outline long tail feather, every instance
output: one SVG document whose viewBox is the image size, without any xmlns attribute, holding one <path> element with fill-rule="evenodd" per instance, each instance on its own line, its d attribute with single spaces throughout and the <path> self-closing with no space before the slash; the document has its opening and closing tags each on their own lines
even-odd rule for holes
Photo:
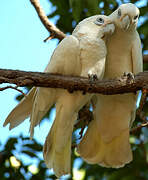
<svg viewBox="0 0 148 180">
<path fill-rule="evenodd" d="M 46 164 L 49 169 L 53 168 L 54 171 L 56 176 L 59 177 L 65 174 L 69 174 L 70 173 L 71 165 L 71 139 L 69 139 L 67 144 L 65 145 L 64 149 L 60 152 L 56 152 L 56 147 L 54 140 L 53 140 L 55 135 L 51 132 L 50 132 L 47 137 L 45 142 L 43 150 L 44 158 Z"/>
<path fill-rule="evenodd" d="M 57 177 L 59 177 L 65 174 L 69 174 L 70 173 L 71 165 L 71 142 L 73 127 L 74 121 L 76 120 L 77 114 L 78 113 L 73 113 L 71 114 L 69 109 L 68 109 L 64 106 L 57 105 L 56 108 L 56 118 L 47 137 L 45 142 L 43 151 L 44 157 L 46 163 L 48 168 L 53 168 L 54 171 Z"/>
<path fill-rule="evenodd" d="M 37 88 L 32 88 L 31 90 L 26 97 L 23 98 L 20 102 L 11 112 L 8 116 L 3 125 L 4 126 L 5 126 L 10 123 L 10 125 L 9 129 L 12 129 L 20 124 L 31 114 L 33 103 L 33 99 L 36 89 Z"/>
<path fill-rule="evenodd" d="M 34 127 L 38 125 L 39 124 L 41 120 L 51 107 L 55 102 L 55 91 L 54 89 L 44 88 L 37 88 L 36 96 L 35 96 L 32 110 L 31 114 L 30 123 L 31 121 L 30 128 L 30 135 L 32 138 L 34 131 Z"/>
<path fill-rule="evenodd" d="M 95 121 L 92 121 L 85 135 L 82 140 L 78 146 L 77 151 L 84 160 L 91 164 L 98 164 L 105 167 L 109 167 L 116 168 L 123 167 L 125 164 L 130 162 L 131 160 L 132 162 L 132 152 L 130 147 L 129 138 L 129 129 L 123 130 L 120 135 L 114 138 L 109 142 L 105 142 L 101 136 L 97 128 L 96 129 L 97 125 Z"/>
</svg>

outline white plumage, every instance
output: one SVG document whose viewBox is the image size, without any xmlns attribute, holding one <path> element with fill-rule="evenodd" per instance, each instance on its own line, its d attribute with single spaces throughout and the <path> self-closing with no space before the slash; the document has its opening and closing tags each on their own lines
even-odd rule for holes
<svg viewBox="0 0 148 180">
<path fill-rule="evenodd" d="M 33 135 L 34 127 L 40 123 L 40 121 L 50 108 L 54 104 L 56 104 L 56 117 L 53 124 L 51 129 L 46 139 L 44 146 L 44 158 L 48 168 L 52 168 L 57 176 L 59 177 L 64 174 L 70 173 L 71 163 L 71 139 L 73 128 L 74 123 L 77 118 L 78 111 L 92 98 L 92 94 L 82 95 L 82 92 L 75 92 L 71 94 L 66 90 L 61 89 L 41 88 L 36 88 L 34 87 L 24 99 L 14 108 L 5 121 L 4 126 L 10 123 L 10 129 L 14 128 L 22 122 L 30 115 L 30 132 L 32 137 Z M 77 25 L 75 29 L 71 35 L 62 40 L 54 52 L 49 63 L 46 67 L 45 72 L 55 73 L 59 73 L 65 75 L 69 75 L 86 76 L 96 74 L 99 79 L 103 78 L 105 66 L 105 61 L 107 52 L 105 42 L 107 36 L 112 34 L 115 28 L 113 24 L 111 24 L 109 17 L 101 15 L 90 17 L 82 21 Z"/>
<path fill-rule="evenodd" d="M 85 160 L 89 163 L 96 164 L 96 163 L 102 166 L 109 167 L 117 168 L 122 167 L 127 163 L 129 163 L 132 159 L 132 152 L 130 146 L 129 139 L 129 135 L 130 127 L 132 123 L 135 119 L 136 106 L 137 94 L 131 93 L 126 94 L 118 95 L 97 95 L 97 102 L 94 107 L 94 119 L 89 125 L 86 133 L 78 146 L 77 150 L 80 155 Z M 130 3 L 122 5 L 114 12 L 109 16 L 115 24 L 115 31 L 113 35 L 108 39 L 107 44 L 107 56 L 106 60 L 105 71 L 103 79 L 115 78 L 121 76 L 125 73 L 131 73 L 136 74 L 139 72 L 143 71 L 142 56 L 142 52 L 140 39 L 136 29 L 137 21 L 138 23 L 139 12 L 138 8 L 134 5 Z"/>
</svg>

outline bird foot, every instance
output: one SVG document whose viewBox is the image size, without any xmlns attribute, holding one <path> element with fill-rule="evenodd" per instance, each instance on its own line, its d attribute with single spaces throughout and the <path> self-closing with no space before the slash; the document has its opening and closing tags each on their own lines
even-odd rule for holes
<svg viewBox="0 0 148 180">
<path fill-rule="evenodd" d="M 89 77 L 90 82 L 94 82 L 94 81 L 98 80 L 98 78 L 96 74 L 88 74 L 88 79 Z"/>
<path fill-rule="evenodd" d="M 127 77 L 127 83 L 133 83 L 135 78 L 133 73 L 131 72 L 124 72 L 123 77 Z"/>
</svg>

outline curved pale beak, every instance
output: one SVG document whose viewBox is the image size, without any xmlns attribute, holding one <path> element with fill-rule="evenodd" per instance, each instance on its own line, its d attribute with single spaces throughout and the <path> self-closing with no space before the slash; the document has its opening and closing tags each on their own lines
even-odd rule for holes
<svg viewBox="0 0 148 180">
<path fill-rule="evenodd" d="M 112 20 L 107 20 L 102 26 L 104 27 L 109 24 L 114 24 Z"/>
<path fill-rule="evenodd" d="M 127 14 L 123 14 L 125 15 L 121 16 L 119 20 L 120 20 L 122 27 L 124 30 L 128 30 L 132 22 L 132 21 L 131 17 Z"/>
<path fill-rule="evenodd" d="M 127 14 L 123 14 L 125 15 L 121 16 L 119 20 L 122 21 L 127 15 L 129 17 L 130 21 L 131 24 L 132 22 L 132 18 Z"/>
<path fill-rule="evenodd" d="M 119 20 L 122 21 L 125 16 L 130 16 L 127 14 L 123 14 L 125 15 L 121 16 Z"/>
<path fill-rule="evenodd" d="M 132 24 L 136 24 L 137 21 L 133 19 L 131 21 Z"/>
</svg>

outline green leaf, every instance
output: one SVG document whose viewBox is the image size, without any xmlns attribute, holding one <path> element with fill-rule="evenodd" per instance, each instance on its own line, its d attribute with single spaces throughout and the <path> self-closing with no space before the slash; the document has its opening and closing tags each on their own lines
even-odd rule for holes
<svg viewBox="0 0 148 180">
<path fill-rule="evenodd" d="M 7 151 L 11 151 L 15 149 L 15 145 L 17 142 L 17 138 L 10 138 L 7 142 L 5 146 L 5 148 Z"/>
<path fill-rule="evenodd" d="M 28 150 L 29 151 L 23 150 L 21 152 L 31 157 L 38 157 L 35 153 Z"/>
<path fill-rule="evenodd" d="M 30 144 L 25 144 L 24 147 L 27 147 L 35 151 L 40 151 L 38 152 L 42 151 L 42 145 L 39 144 L 35 142 L 36 143 Z"/>
<path fill-rule="evenodd" d="M 79 22 L 81 18 L 80 17 L 83 9 L 83 5 L 82 0 L 69 0 L 70 6 L 72 9 L 73 18 L 77 21 L 75 22 Z"/>
<path fill-rule="evenodd" d="M 98 0 L 86 0 L 86 8 L 87 8 L 89 13 L 87 14 L 90 16 L 95 15 L 100 13 Z"/>
</svg>

